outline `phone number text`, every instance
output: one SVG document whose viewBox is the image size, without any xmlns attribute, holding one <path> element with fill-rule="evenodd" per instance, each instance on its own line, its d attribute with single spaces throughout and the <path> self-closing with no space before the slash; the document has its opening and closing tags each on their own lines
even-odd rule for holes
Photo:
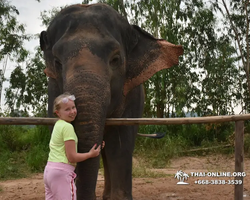
<svg viewBox="0 0 250 200">
<path fill-rule="evenodd" d="M 243 183 L 242 180 L 197 180 L 193 183 L 200 185 L 210 185 L 208 184 L 213 185 L 241 185 Z"/>
</svg>

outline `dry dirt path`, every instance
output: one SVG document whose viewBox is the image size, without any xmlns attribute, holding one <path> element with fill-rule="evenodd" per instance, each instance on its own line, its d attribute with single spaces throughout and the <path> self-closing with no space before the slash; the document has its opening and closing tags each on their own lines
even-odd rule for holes
<svg viewBox="0 0 250 200">
<path fill-rule="evenodd" d="M 223 184 L 221 185 L 203 185 L 195 184 L 195 180 L 201 179 L 208 180 L 218 179 L 222 180 L 233 180 L 233 178 L 223 177 L 218 178 L 216 177 L 189 177 L 187 181 L 188 185 L 177 185 L 178 180 L 174 178 L 176 172 L 181 170 L 190 175 L 190 172 L 234 172 L 234 161 L 233 157 L 219 156 L 208 156 L 204 157 L 184 157 L 172 160 L 171 162 L 171 166 L 165 169 L 153 169 L 154 171 L 168 174 L 169 176 L 162 178 L 133 178 L 133 194 L 134 200 L 218 200 L 234 200 L 234 185 Z M 36 174 L 29 178 L 15 180 L 1 181 L 0 186 L 2 190 L 0 193 L 0 200 L 44 200 L 44 189 L 42 176 L 44 174 Z M 247 175 L 244 179 L 244 200 L 250 200 L 250 159 L 245 159 L 245 171 Z M 101 196 L 104 183 L 102 175 L 99 175 L 96 190 L 98 200 L 101 200 Z"/>
</svg>

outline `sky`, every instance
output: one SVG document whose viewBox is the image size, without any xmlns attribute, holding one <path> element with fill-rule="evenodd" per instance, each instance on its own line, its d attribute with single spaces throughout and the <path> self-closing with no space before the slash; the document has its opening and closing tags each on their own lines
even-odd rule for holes
<svg viewBox="0 0 250 200">
<path fill-rule="evenodd" d="M 46 30 L 46 27 L 42 25 L 42 23 L 40 17 L 40 13 L 46 10 L 46 11 L 50 11 L 54 7 L 59 7 L 67 5 L 77 4 L 81 4 L 83 0 L 40 0 L 40 3 L 36 0 L 9 0 L 9 4 L 15 6 L 19 12 L 17 19 L 19 23 L 25 24 L 26 34 L 40 34 L 41 31 Z M 39 40 L 38 38 L 25 42 L 25 46 L 29 51 L 34 52 L 34 48 L 38 46 L 39 46 Z M 9 61 L 8 60 L 8 65 L 6 71 L 5 78 L 9 78 L 11 73 L 14 68 L 14 64 Z M 3 108 L 5 91 L 5 88 L 9 86 L 8 82 L 4 82 L 3 86 L 1 107 Z"/>
</svg>

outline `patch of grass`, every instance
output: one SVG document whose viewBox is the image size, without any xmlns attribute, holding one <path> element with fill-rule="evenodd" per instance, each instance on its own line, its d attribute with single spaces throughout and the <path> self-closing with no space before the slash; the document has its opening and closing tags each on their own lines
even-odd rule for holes
<svg viewBox="0 0 250 200">
<path fill-rule="evenodd" d="M 0 126 L 0 143 L 3 145 L 0 145 L 0 180 L 13 179 L 27 177 L 30 173 L 35 172 L 43 172 L 46 163 L 49 150 L 48 146 L 50 137 L 50 133 L 47 127 L 43 126 L 32 127 L 30 126 Z"/>
<path fill-rule="evenodd" d="M 204 156 L 210 154 L 218 154 L 216 153 L 230 154 L 234 153 L 234 146 L 229 146 L 225 147 L 225 145 L 229 145 L 231 144 L 228 140 L 230 136 L 233 132 L 233 123 L 224 123 L 220 124 L 201 124 L 179 125 L 170 125 L 166 126 L 150 125 L 140 126 L 139 131 L 141 133 L 145 133 L 166 132 L 166 136 L 161 139 L 157 139 L 137 137 L 136 144 L 134 155 L 142 157 L 146 162 L 147 167 L 152 168 L 164 168 L 170 165 L 171 159 L 181 156 L 195 156 L 199 155 Z M 249 150 L 250 148 L 250 141 L 249 143 Z"/>
<path fill-rule="evenodd" d="M 135 178 L 160 178 L 167 177 L 170 175 L 160 171 L 158 171 L 149 167 L 150 166 L 145 163 L 147 162 L 144 158 L 140 157 L 133 157 L 133 167 L 132 176 Z"/>
<path fill-rule="evenodd" d="M 43 172 L 45 166 L 47 162 L 49 150 L 49 147 L 50 133 L 48 128 L 44 126 L 38 126 L 30 133 L 29 142 L 32 143 L 32 144 L 26 154 L 26 162 L 32 172 Z"/>
<path fill-rule="evenodd" d="M 28 168 L 26 163 L 25 162 L 25 153 L 23 152 L 14 152 L 6 151 L 0 154 L 0 167 L 1 165 L 0 172 L 0 179 L 3 180 L 21 178 L 26 177 L 29 172 L 29 168 Z"/>
<path fill-rule="evenodd" d="M 133 176 L 135 178 L 161 178 L 169 176 L 170 175 L 161 172 L 157 172 L 149 169 L 142 165 L 141 166 L 137 166 L 133 167 L 132 177 Z"/>
<path fill-rule="evenodd" d="M 31 172 L 43 172 L 45 166 L 47 162 L 48 156 L 48 147 L 44 146 L 40 144 L 36 146 L 33 146 L 27 153 L 26 158 L 26 162 L 29 167 L 31 170 Z"/>
<path fill-rule="evenodd" d="M 219 142 L 216 140 L 213 141 L 203 140 L 201 144 L 201 146 L 194 146 L 182 152 L 181 153 L 182 156 L 204 156 L 212 154 L 230 154 L 234 153 L 234 147 L 230 144 L 227 142 L 222 142 L 224 143 Z"/>
<path fill-rule="evenodd" d="M 139 139 L 136 144 L 135 152 L 135 156 L 139 156 L 143 158 L 146 162 L 147 167 L 152 168 L 164 168 L 170 164 L 170 162 L 171 158 L 176 157 L 180 154 L 180 152 L 187 148 L 188 146 L 186 140 L 181 137 L 172 137 L 168 135 L 161 139 L 141 138 L 137 138 Z"/>
<path fill-rule="evenodd" d="M 2 145 L 1 150 L 6 149 L 13 152 L 22 150 L 26 148 L 25 143 L 26 142 L 22 140 L 22 138 L 27 132 L 27 127 L 23 126 L 13 126 L 1 125 L 0 128 L 0 141 Z"/>
<path fill-rule="evenodd" d="M 224 130 L 224 126 L 215 127 L 211 126 L 207 127 L 202 125 L 182 125 L 160 126 L 151 126 L 149 125 L 140 127 L 139 133 L 167 132 L 166 136 L 161 139 L 156 139 L 140 137 L 137 138 L 135 147 L 134 156 L 139 160 L 139 164 L 133 165 L 133 177 L 148 177 L 152 178 L 165 177 L 170 175 L 163 173 L 149 170 L 153 168 L 165 168 L 169 166 L 172 158 L 183 156 L 192 156 L 214 154 L 221 153 L 230 154 L 234 153 L 234 147 L 224 148 L 219 148 L 190 152 L 186 151 L 188 150 L 196 148 L 212 147 L 218 145 L 224 144 L 229 141 L 225 140 L 226 136 L 230 134 L 231 128 Z M 48 157 L 50 132 L 47 126 L 9 126 L 1 125 L 0 128 L 0 179 L 8 179 L 21 178 L 27 176 L 31 173 L 36 172 L 43 172 Z M 250 135 L 245 134 L 245 152 L 250 158 Z M 101 161 L 101 169 L 103 165 Z"/>
</svg>

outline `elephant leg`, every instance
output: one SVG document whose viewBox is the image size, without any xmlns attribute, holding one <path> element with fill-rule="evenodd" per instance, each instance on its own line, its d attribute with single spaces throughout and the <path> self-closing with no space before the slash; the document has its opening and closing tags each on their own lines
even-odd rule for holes
<svg viewBox="0 0 250 200">
<path fill-rule="evenodd" d="M 103 158 L 105 178 L 105 186 L 103 196 L 103 200 L 132 200 L 132 158 L 134 149 L 135 141 L 136 136 L 138 132 L 138 126 L 106 126 L 104 136 L 105 146 L 103 154 Z M 127 97 L 125 110 L 121 118 L 128 118 L 132 117 L 136 118 L 142 116 L 144 95 L 142 86 L 138 86 L 132 91 L 131 91 Z"/>
<path fill-rule="evenodd" d="M 106 155 L 105 151 L 102 151 L 102 158 L 104 169 L 104 177 L 105 183 L 104 185 L 103 200 L 110 200 L 111 188 L 111 184 L 110 175 L 108 167 Z"/>
<path fill-rule="evenodd" d="M 104 136 L 105 144 L 104 162 L 105 174 L 105 187 L 103 197 L 104 200 L 132 200 L 132 158 L 134 147 L 136 132 L 135 128 L 130 126 L 121 126 L 119 127 L 109 128 L 108 133 Z"/>
<path fill-rule="evenodd" d="M 77 175 L 76 179 L 77 195 L 77 199 L 80 200 L 96 200 L 96 196 L 95 191 L 97 178 L 98 174 L 99 164 L 99 156 L 95 158 L 91 158 L 77 164 L 76 171 Z"/>
</svg>

